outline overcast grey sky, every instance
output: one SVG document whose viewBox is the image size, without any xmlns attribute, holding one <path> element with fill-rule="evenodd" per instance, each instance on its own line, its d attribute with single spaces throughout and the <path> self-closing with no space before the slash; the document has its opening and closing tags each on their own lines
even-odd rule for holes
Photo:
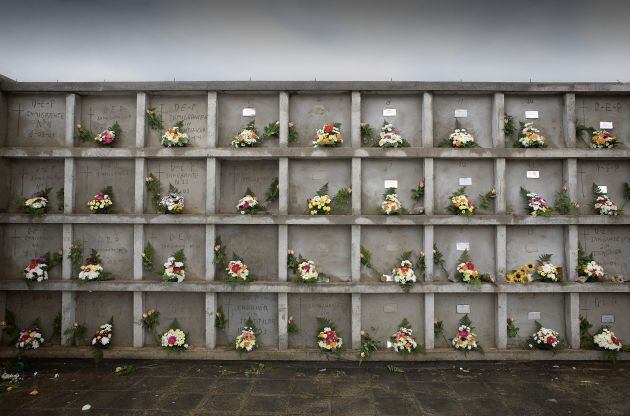
<svg viewBox="0 0 630 416">
<path fill-rule="evenodd" d="M 341 0 L 279 1 L 123 0 L 0 0 L 0 73 L 21 81 L 63 81 L 216 80 L 370 80 L 429 80 L 508 81 L 630 81 L 630 1 L 544 1 L 426 0 L 345 2 Z"/>
</svg>

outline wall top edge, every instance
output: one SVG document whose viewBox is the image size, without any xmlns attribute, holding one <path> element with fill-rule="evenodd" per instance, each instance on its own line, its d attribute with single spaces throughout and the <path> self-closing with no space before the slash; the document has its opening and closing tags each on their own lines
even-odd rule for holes
<svg viewBox="0 0 630 416">
<path fill-rule="evenodd" d="M 40 92 L 97 93 L 148 91 L 162 92 L 175 91 L 241 91 L 248 92 L 255 91 L 266 92 L 285 91 L 306 93 L 311 92 L 363 91 L 368 92 L 388 91 L 417 92 L 508 92 L 559 93 L 571 92 L 582 93 L 619 93 L 630 92 L 630 83 L 540 83 L 518 82 L 433 82 L 411 81 L 192 81 L 128 82 L 16 82 L 0 74 L 0 89 L 7 92 Z"/>
</svg>

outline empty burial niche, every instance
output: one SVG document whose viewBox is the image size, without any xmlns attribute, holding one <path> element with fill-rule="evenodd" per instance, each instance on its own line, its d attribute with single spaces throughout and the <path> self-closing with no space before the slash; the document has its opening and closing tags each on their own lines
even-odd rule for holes
<svg viewBox="0 0 630 416">
<path fill-rule="evenodd" d="M 600 96 L 602 95 L 576 95 L 576 117 L 577 123 L 587 127 L 591 127 L 597 130 L 603 129 L 609 131 L 618 137 L 623 143 L 620 145 L 627 148 L 628 144 L 624 139 L 630 137 L 630 98 L 626 96 L 620 95 Z M 577 147 L 582 148 L 591 147 L 591 138 L 587 133 L 577 134 Z"/>
<path fill-rule="evenodd" d="M 577 165 L 577 198 L 580 203 L 579 212 L 584 215 L 595 214 L 593 199 L 593 185 L 605 187 L 608 197 L 620 207 L 623 205 L 624 197 L 624 184 L 630 180 L 630 161 L 626 160 L 591 160 L 579 159 Z"/>
<path fill-rule="evenodd" d="M 456 332 L 459 326 L 459 321 L 467 314 L 472 322 L 473 332 L 478 336 L 478 341 L 482 347 L 491 347 L 495 345 L 495 320 L 487 318 L 493 316 L 495 308 L 494 303 L 494 296 L 491 294 L 437 294 L 435 297 L 435 320 L 442 322 L 444 329 L 444 336 L 448 339 L 452 338 Z M 436 348 L 448 346 L 446 339 L 442 338 L 435 338 L 435 344 Z"/>
<path fill-rule="evenodd" d="M 506 204 L 508 213 L 523 215 L 527 214 L 526 204 L 521 194 L 521 188 L 537 194 L 542 197 L 552 206 L 557 197 L 557 193 L 561 191 L 565 181 L 563 177 L 563 161 L 559 160 L 532 160 L 508 160 L 506 163 Z"/>
<path fill-rule="evenodd" d="M 525 293 L 521 294 L 507 294 L 507 317 L 513 320 L 515 326 L 519 328 L 518 335 L 513 338 L 508 337 L 508 345 L 513 346 L 522 346 L 524 341 L 532 335 L 536 330 L 536 321 L 540 322 L 542 326 L 559 332 L 562 339 L 566 339 L 565 321 L 564 314 L 565 303 L 563 294 L 540 294 Z"/>
<path fill-rule="evenodd" d="M 606 225 L 586 225 L 578 227 L 578 236 L 579 242 L 586 253 L 592 253 L 596 262 L 600 264 L 608 275 L 613 276 L 615 275 L 626 276 L 630 267 L 630 259 L 628 256 L 627 249 L 630 245 L 630 226 Z"/>
<path fill-rule="evenodd" d="M 307 203 L 308 199 L 313 198 L 324 184 L 328 184 L 328 192 L 332 198 L 339 190 L 344 189 L 351 188 L 351 160 L 317 160 L 313 159 L 309 160 L 300 160 L 291 159 L 289 163 L 289 213 L 294 215 L 307 214 Z M 347 214 L 351 214 L 351 202 L 349 202 L 346 210 L 339 212 L 331 211 L 331 215 Z"/>
<path fill-rule="evenodd" d="M 424 299 L 422 295 L 414 294 L 363 294 L 361 298 L 361 328 L 368 332 L 371 337 L 379 341 L 385 346 L 391 335 L 398 330 L 399 326 L 403 319 L 407 319 L 411 325 L 414 337 L 418 343 L 423 344 L 424 334 Z"/>
<path fill-rule="evenodd" d="M 390 186 L 395 184 L 395 190 L 403 207 L 411 214 L 424 214 L 424 198 L 417 201 L 412 198 L 413 190 L 418 188 L 424 177 L 422 159 L 367 159 L 362 161 L 361 168 L 362 185 L 361 190 L 361 210 L 364 215 L 374 215 L 379 213 L 379 209 Z"/>
<path fill-rule="evenodd" d="M 152 174 L 160 181 L 162 194 L 169 192 L 169 185 L 173 185 L 176 189 L 184 198 L 184 209 L 183 214 L 204 214 L 206 211 L 206 159 L 149 159 L 147 162 L 147 175 Z M 145 198 L 144 205 L 146 214 L 153 214 L 157 213 L 151 202 L 151 194 L 147 191 L 145 186 Z"/>
<path fill-rule="evenodd" d="M 371 252 L 371 262 L 374 269 L 369 269 L 365 267 L 361 267 L 361 280 L 373 282 L 382 281 L 383 274 L 390 275 L 394 267 L 400 265 L 399 258 L 404 252 L 409 251 L 413 252 L 413 260 L 417 259 L 421 250 L 423 250 L 423 227 L 415 225 L 407 225 L 403 226 L 369 226 L 361 228 L 361 245 Z"/>
<path fill-rule="evenodd" d="M 288 248 L 294 251 L 296 255 L 301 254 L 306 258 L 315 262 L 318 272 L 322 272 L 329 276 L 331 281 L 345 281 L 347 282 L 351 280 L 351 227 L 342 225 L 290 225 L 288 228 Z"/>
<path fill-rule="evenodd" d="M 50 187 L 48 213 L 59 213 L 63 211 L 63 194 L 58 194 L 64 188 L 64 164 L 63 160 L 43 159 L 5 159 L 1 162 L 6 163 L 4 185 L 7 189 L 7 198 L 2 198 L 3 202 L 0 202 L 0 210 L 11 212 L 19 212 L 20 208 L 15 202 L 24 198 L 27 198 Z"/>
<path fill-rule="evenodd" d="M 456 122 L 459 122 L 459 126 L 465 129 L 474 136 L 476 142 L 480 147 L 489 148 L 493 147 L 492 136 L 492 95 L 470 94 L 435 94 L 433 101 L 433 112 L 434 146 L 436 147 L 453 132 L 456 127 Z"/>
<path fill-rule="evenodd" d="M 255 275 L 256 280 L 263 281 L 273 281 L 277 280 L 278 272 L 278 227 L 271 225 L 220 225 L 216 227 L 216 235 L 221 237 L 222 244 L 226 252 L 226 262 L 234 259 L 233 254 L 241 258 L 248 267 L 251 274 Z M 223 267 L 217 265 L 216 272 L 217 280 L 225 280 L 227 273 Z"/>
<path fill-rule="evenodd" d="M 63 146 L 65 139 L 66 99 L 64 94 L 10 94 L 7 98 L 7 124 L 6 145 L 27 147 L 36 146 L 48 147 L 55 146 Z"/>
<path fill-rule="evenodd" d="M 113 335 L 112 344 L 118 346 L 128 347 L 133 345 L 133 328 L 134 324 L 133 309 L 133 292 L 107 292 L 100 291 L 96 292 L 76 292 L 76 321 L 87 328 L 86 338 L 91 337 L 98 329 L 102 325 L 106 323 L 113 318 Z"/>
<path fill-rule="evenodd" d="M 317 349 L 316 329 L 318 328 L 317 318 L 320 317 L 329 319 L 336 325 L 338 337 L 340 336 L 344 345 L 349 348 L 351 344 L 351 295 L 345 294 L 288 294 L 288 300 L 289 316 L 292 316 L 294 322 L 300 330 L 296 333 L 289 333 L 289 348 L 312 349 Z"/>
<path fill-rule="evenodd" d="M 188 135 L 189 139 L 188 146 L 193 147 L 207 147 L 208 99 L 207 94 L 200 94 L 186 95 L 182 94 L 180 95 L 151 95 L 147 97 L 147 107 L 153 109 L 158 116 L 162 119 L 163 128 L 152 129 L 146 122 L 147 134 L 145 138 L 145 147 L 162 147 L 160 139 L 165 129 L 169 129 L 175 126 L 179 122 L 183 123 L 182 131 Z"/>
<path fill-rule="evenodd" d="M 379 134 L 384 121 L 386 121 L 391 124 L 400 131 L 401 137 L 407 141 L 411 147 L 420 147 L 422 135 L 422 94 L 378 93 L 380 94 L 362 94 L 361 99 L 361 122 L 369 124 L 373 131 L 377 142 L 379 138 Z M 362 137 L 362 147 L 371 147 L 376 143 L 366 137 Z"/>
<path fill-rule="evenodd" d="M 485 208 L 481 206 L 481 196 L 490 192 L 495 185 L 494 178 L 494 166 L 493 161 L 487 160 L 470 160 L 462 159 L 458 160 L 448 159 L 434 161 L 434 174 L 435 214 L 449 214 L 448 208 L 451 204 L 451 195 L 455 192 L 462 188 L 467 197 L 472 201 L 475 206 L 475 214 L 493 214 L 495 202 L 491 201 L 489 207 Z"/>
<path fill-rule="evenodd" d="M 265 207 L 265 212 L 260 212 L 269 215 L 278 213 L 278 203 L 277 199 L 271 203 L 265 202 L 265 196 L 278 177 L 278 160 L 249 160 L 245 161 L 237 160 L 224 160 L 220 161 L 219 209 L 219 213 L 230 214 L 234 214 L 239 212 L 237 208 L 240 199 L 244 197 L 248 189 L 252 191 L 257 200 L 260 205 Z"/>
<path fill-rule="evenodd" d="M 205 295 L 202 293 L 175 293 L 153 292 L 144 293 L 143 310 L 156 309 L 160 313 L 159 318 L 160 324 L 156 329 L 158 335 L 160 335 L 170 328 L 175 328 L 171 325 L 175 319 L 179 325 L 176 327 L 181 329 L 188 334 L 186 341 L 190 346 L 199 347 L 205 345 Z M 158 346 L 157 342 L 153 338 L 148 332 L 145 332 L 144 341 L 144 346 Z"/>
<path fill-rule="evenodd" d="M 72 236 L 73 240 L 81 244 L 83 250 L 81 258 L 86 259 L 90 254 L 91 249 L 95 249 L 101 257 L 101 264 L 105 272 L 110 272 L 113 279 L 120 280 L 131 280 L 132 269 L 134 240 L 133 235 L 133 225 L 109 224 L 73 224 Z"/>
<path fill-rule="evenodd" d="M 13 280 L 22 279 L 24 275 L 22 270 L 30 263 L 31 259 L 39 258 L 43 256 L 47 253 L 59 253 L 62 249 L 62 224 L 3 224 L 0 228 L 0 239 L 2 243 L 2 256 L 3 262 L 6 266 L 6 271 L 1 275 L 0 279 Z M 61 279 L 61 265 L 48 270 L 48 279 L 53 280 L 57 280 Z"/>
<path fill-rule="evenodd" d="M 351 147 L 350 132 L 351 97 L 350 93 L 300 93 L 290 95 L 289 108 L 289 118 L 294 124 L 299 137 L 297 141 L 290 144 L 291 146 L 302 147 L 312 147 L 316 136 L 316 130 L 322 128 L 325 124 L 341 123 L 340 129 L 343 139 L 342 147 Z"/>
<path fill-rule="evenodd" d="M 217 344 L 222 346 L 232 344 L 237 336 L 241 334 L 241 330 L 249 318 L 254 324 L 257 328 L 260 334 L 259 340 L 263 346 L 272 348 L 278 344 L 278 309 L 277 294 L 273 293 L 258 293 L 254 294 L 246 293 L 220 293 L 217 297 L 217 304 L 222 310 L 226 320 L 226 324 L 225 328 L 217 328 Z"/>
<path fill-rule="evenodd" d="M 144 226 L 144 242 L 143 247 L 150 243 L 154 250 L 153 257 L 153 270 L 143 270 L 143 280 L 162 281 L 163 264 L 179 250 L 183 250 L 186 259 L 185 264 L 185 281 L 198 281 L 205 280 L 205 254 L 212 246 L 213 242 L 206 243 L 205 238 L 205 226 L 201 225 L 169 225 L 165 224 L 155 225 L 153 224 Z"/>
<path fill-rule="evenodd" d="M 84 214 L 92 213 L 87 203 L 97 194 L 103 191 L 108 187 L 112 187 L 112 192 L 114 205 L 111 212 L 117 214 L 134 213 L 135 177 L 134 161 L 130 159 L 99 159 L 76 159 L 75 164 L 76 173 L 75 180 L 75 213 Z"/>
<path fill-rule="evenodd" d="M 550 147 L 565 147 L 563 124 L 563 97 L 559 94 L 553 94 L 551 95 L 505 95 L 505 112 L 508 116 L 512 117 L 515 128 L 515 133 L 511 137 L 506 134 L 506 147 L 512 147 L 518 139 L 521 125 L 520 123 L 533 123 L 534 127 L 540 130 L 540 134 L 545 137 L 545 142 Z"/>
<path fill-rule="evenodd" d="M 491 226 L 436 226 L 434 229 L 434 237 L 435 247 L 443 254 L 445 271 L 439 266 L 434 266 L 434 280 L 445 281 L 450 277 L 454 279 L 459 257 L 467 250 L 480 274 L 485 273 L 495 277 L 495 227 Z"/>
<path fill-rule="evenodd" d="M 136 147 L 136 103 L 137 99 L 135 94 L 126 94 L 124 95 L 113 95 L 109 96 L 95 95 L 88 95 L 78 96 L 77 124 L 97 135 L 103 131 L 112 128 L 116 122 L 120 126 L 121 136 L 116 138 L 115 147 Z M 75 135 L 75 146 L 84 147 L 95 147 L 95 140 L 82 141 L 78 139 L 78 135 Z"/>
<path fill-rule="evenodd" d="M 271 94 L 255 93 L 224 93 L 218 95 L 218 147 L 232 147 L 232 138 L 237 135 L 252 122 L 260 138 L 265 134 L 265 128 L 279 121 L 279 95 L 276 93 Z M 260 147 L 278 147 L 279 138 L 275 136 L 264 140 Z"/>
</svg>

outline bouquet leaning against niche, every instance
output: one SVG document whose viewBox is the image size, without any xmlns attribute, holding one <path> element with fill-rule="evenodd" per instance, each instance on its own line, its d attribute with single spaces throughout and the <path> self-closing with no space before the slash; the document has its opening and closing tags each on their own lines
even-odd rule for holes
<svg viewBox="0 0 630 416">
<path fill-rule="evenodd" d="M 476 208 L 472 201 L 468 197 L 465 192 L 465 187 L 460 187 L 459 189 L 449 196 L 450 202 L 448 207 L 448 211 L 452 214 L 458 215 L 469 216 L 473 215 Z"/>
<path fill-rule="evenodd" d="M 401 202 L 398 196 L 396 188 L 389 188 L 383 195 L 383 200 L 378 210 L 379 213 L 385 215 L 397 215 L 406 214 L 407 210 L 403 207 Z"/>
<path fill-rule="evenodd" d="M 562 279 L 562 271 L 560 266 L 555 265 L 551 262 L 552 254 L 544 254 L 539 257 L 535 270 L 533 274 L 533 278 L 538 281 L 545 282 L 549 282 L 553 283 L 558 282 Z"/>
<path fill-rule="evenodd" d="M 248 266 L 241 257 L 233 253 L 233 259 L 227 263 L 226 269 L 227 275 L 226 280 L 230 285 L 234 286 L 238 284 L 252 282 L 256 280 L 254 274 L 250 270 Z"/>
<path fill-rule="evenodd" d="M 602 188 L 595 184 L 592 185 L 593 201 L 593 206 L 595 213 L 599 215 L 612 216 L 617 216 L 622 214 L 623 210 L 618 207 L 616 203 L 611 200 L 608 195 L 607 192 L 603 192 Z"/>
<path fill-rule="evenodd" d="M 460 256 L 456 268 L 456 276 L 459 281 L 469 284 L 481 285 L 482 282 L 494 283 L 494 279 L 487 273 L 480 273 L 473 262 L 468 250 L 464 250 Z"/>
<path fill-rule="evenodd" d="M 406 251 L 401 254 L 392 270 L 391 277 L 386 275 L 383 276 L 385 281 L 393 281 L 399 284 L 399 285 L 405 293 L 409 293 L 411 289 L 418 279 L 416 273 L 418 265 L 413 263 L 412 258 L 412 251 Z"/>
<path fill-rule="evenodd" d="M 582 248 L 581 244 L 578 244 L 578 264 L 576 268 L 578 275 L 578 281 L 583 282 L 601 282 L 606 275 L 603 267 L 599 263 L 595 261 L 592 253 L 587 254 Z"/>
<path fill-rule="evenodd" d="M 235 148 L 252 147 L 256 147 L 262 144 L 264 140 L 264 137 L 259 136 L 258 132 L 255 126 L 255 120 L 251 120 L 239 133 L 232 138 L 231 145 Z"/>
<path fill-rule="evenodd" d="M 329 193 L 328 183 L 326 183 L 318 190 L 315 196 L 307 200 L 307 214 L 314 215 L 347 214 L 351 201 L 350 201 L 352 189 L 350 188 L 341 188 L 333 197 Z"/>
<path fill-rule="evenodd" d="M 161 184 L 158 178 L 157 178 L 151 173 L 145 177 L 145 185 L 151 196 L 152 205 L 155 210 L 163 214 L 180 214 L 184 211 L 185 201 L 181 193 L 171 184 L 169 184 L 169 192 L 163 195 L 161 193 Z"/>
<path fill-rule="evenodd" d="M 33 259 L 30 262 L 24 270 L 24 278 L 28 284 L 34 282 L 41 282 L 48 279 L 48 272 L 54 267 L 61 263 L 63 257 L 62 252 L 56 252 L 51 257 L 50 253 L 46 253 L 44 256 Z"/>
<path fill-rule="evenodd" d="M 536 193 L 529 191 L 521 186 L 520 191 L 521 197 L 523 198 L 528 214 L 534 217 L 541 216 L 552 216 L 554 212 L 551 206 L 546 200 Z"/>
<path fill-rule="evenodd" d="M 535 127 L 533 122 L 525 122 L 527 123 L 520 122 L 520 132 L 518 140 L 514 143 L 514 147 L 527 148 L 544 148 L 548 146 L 545 140 L 545 137 L 540 134 L 540 130 Z"/>
<path fill-rule="evenodd" d="M 36 349 L 40 347 L 44 342 L 44 338 L 39 324 L 36 319 L 34 323 L 23 329 L 19 332 L 15 346 L 19 350 L 23 350 Z"/>
<path fill-rule="evenodd" d="M 313 142 L 313 147 L 336 147 L 340 146 L 343 142 L 343 138 L 340 131 L 341 123 L 333 123 L 324 125 L 321 129 L 316 129 L 316 138 Z"/>
<path fill-rule="evenodd" d="M 187 342 L 188 334 L 181 329 L 178 322 L 175 318 L 166 331 L 162 334 L 161 339 L 161 345 L 165 350 L 170 351 L 177 351 L 179 352 L 187 350 L 189 348 L 189 344 Z"/>
<path fill-rule="evenodd" d="M 478 351 L 483 353 L 483 349 L 479 343 L 476 334 L 472 332 L 474 328 L 470 319 L 467 314 L 460 319 L 458 329 L 455 337 L 451 339 L 451 345 L 454 349 L 462 351 L 465 353 L 472 351 Z"/>
<path fill-rule="evenodd" d="M 390 123 L 386 120 L 384 120 L 380 131 L 378 140 L 374 142 L 374 147 L 389 148 L 409 147 L 410 145 L 408 141 L 401 136 L 401 132 Z"/>
<path fill-rule="evenodd" d="M 185 266 L 186 258 L 183 250 L 179 250 L 170 257 L 167 260 L 164 264 L 164 269 L 162 275 L 162 280 L 165 282 L 171 282 L 180 283 L 184 281 L 186 274 L 185 270 Z"/>
<path fill-rule="evenodd" d="M 557 350 L 564 347 L 564 345 L 560 338 L 560 334 L 555 330 L 543 327 L 538 321 L 535 320 L 536 330 L 525 342 L 526 349 L 535 349 L 533 348 L 544 350 Z"/>
<path fill-rule="evenodd" d="M 160 131 L 162 132 L 160 139 L 161 145 L 165 147 L 184 147 L 188 145 L 189 141 L 189 137 L 183 130 L 183 120 L 177 121 L 171 128 L 167 129 L 165 128 L 161 115 L 157 114 L 154 108 L 148 108 L 146 111 L 146 120 L 150 129 Z"/>
<path fill-rule="evenodd" d="M 318 317 L 317 322 L 318 326 L 317 345 L 321 353 L 327 353 L 336 354 L 341 352 L 343 348 L 343 340 L 337 332 L 335 324 L 327 318 Z"/>
<path fill-rule="evenodd" d="M 82 141 L 85 142 L 92 140 L 98 145 L 105 147 L 113 147 L 116 142 L 122 138 L 122 130 L 117 120 L 113 125 L 109 127 L 97 134 L 93 133 L 91 130 L 84 128 L 81 124 L 77 124 L 77 138 Z"/>
<path fill-rule="evenodd" d="M 260 333 L 258 329 L 253 322 L 251 318 L 248 318 L 245 323 L 245 325 L 241 328 L 241 332 L 236 338 L 234 342 L 234 349 L 240 353 L 248 353 L 260 347 L 260 343 L 258 339 Z"/>
<path fill-rule="evenodd" d="M 90 256 L 85 260 L 85 264 L 80 266 L 80 271 L 78 277 L 78 281 L 80 284 L 88 282 L 112 280 L 111 272 L 105 272 L 102 265 L 102 261 L 99 254 L 95 249 L 91 249 Z"/>
<path fill-rule="evenodd" d="M 618 137 L 611 132 L 606 130 L 596 130 L 595 128 L 586 126 L 578 123 L 576 126 L 576 133 L 578 137 L 582 136 L 582 133 L 585 132 L 590 136 L 590 144 L 591 148 L 596 149 L 607 149 L 616 147 L 619 143 Z"/>
<path fill-rule="evenodd" d="M 47 213 L 49 204 L 49 194 L 53 188 L 49 187 L 41 191 L 38 191 L 29 197 L 27 198 L 22 198 L 19 202 L 18 200 L 18 205 L 24 213 L 28 214 L 35 217 L 39 217 Z"/>
<path fill-rule="evenodd" d="M 294 273 L 295 277 L 294 281 L 297 283 L 315 283 L 319 281 L 329 281 L 328 276 L 318 271 L 315 262 L 304 257 L 299 253 L 296 257 L 294 250 L 289 249 L 287 255 L 287 268 Z"/>
<path fill-rule="evenodd" d="M 388 343 L 388 347 L 393 349 L 394 351 L 403 355 L 409 355 L 420 352 L 422 353 L 426 352 L 424 346 L 418 343 L 413 336 L 413 331 L 411 325 L 408 320 L 404 318 L 396 331 L 392 334 Z"/>
<path fill-rule="evenodd" d="M 87 203 L 91 213 L 100 214 L 107 214 L 111 213 L 114 204 L 113 199 L 113 190 L 111 186 L 107 186 L 101 191 L 97 194 L 89 201 Z"/>
<path fill-rule="evenodd" d="M 464 148 L 468 148 L 479 147 L 479 144 L 475 140 L 474 136 L 464 128 L 462 127 L 460 122 L 456 118 L 455 123 L 455 128 L 451 134 L 446 138 L 441 141 L 438 145 L 438 147 Z"/>
<path fill-rule="evenodd" d="M 91 347 L 93 355 L 94 360 L 97 365 L 102 361 L 103 355 L 103 351 L 110 348 L 111 346 L 113 334 L 113 316 L 107 323 L 100 326 L 98 330 L 95 334 L 91 341 Z"/>
</svg>

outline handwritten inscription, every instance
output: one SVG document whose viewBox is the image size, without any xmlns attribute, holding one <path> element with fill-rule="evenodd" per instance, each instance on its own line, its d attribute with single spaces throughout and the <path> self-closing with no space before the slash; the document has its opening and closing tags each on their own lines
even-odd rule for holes
<svg viewBox="0 0 630 416">
<path fill-rule="evenodd" d="M 205 98 L 201 97 L 192 97 L 185 99 L 181 97 L 157 97 L 153 99 L 151 104 L 162 118 L 166 128 L 183 121 L 183 129 L 188 134 L 191 144 L 196 145 L 204 145 L 207 132 L 207 121 L 208 117 L 207 110 L 207 102 Z"/>
<path fill-rule="evenodd" d="M 623 103 L 619 102 L 604 102 L 596 101 L 593 108 L 595 112 L 613 112 L 620 113 L 622 112 L 624 107 Z"/>
<path fill-rule="evenodd" d="M 627 249 L 630 245 L 630 227 L 585 227 L 580 229 L 580 239 L 586 250 L 593 253 L 595 258 L 602 264 L 608 273 L 616 273 L 627 274 L 627 271 L 630 267 L 630 262 L 627 256 Z"/>
<path fill-rule="evenodd" d="M 37 143 L 45 144 L 55 140 L 62 141 L 65 134 L 65 99 L 61 96 L 14 96 L 9 97 L 8 108 L 9 138 L 14 137 L 20 139 L 27 139 L 32 140 Z"/>
</svg>

